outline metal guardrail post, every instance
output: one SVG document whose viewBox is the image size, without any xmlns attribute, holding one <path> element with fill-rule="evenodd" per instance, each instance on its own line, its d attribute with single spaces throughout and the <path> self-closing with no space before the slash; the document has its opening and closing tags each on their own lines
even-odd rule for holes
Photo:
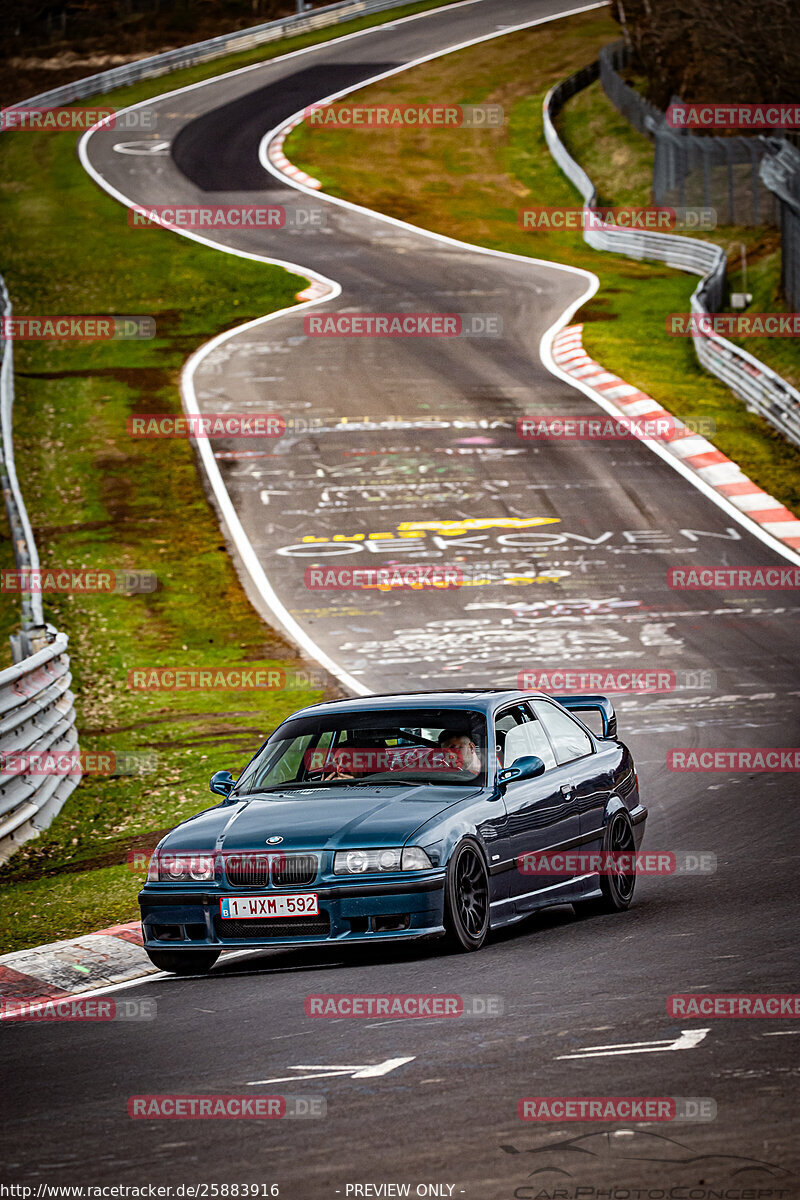
<svg viewBox="0 0 800 1200">
<path fill-rule="evenodd" d="M 34 590 L 22 596 L 21 631 L 10 638 L 14 665 L 0 672 L 0 862 L 4 861 L 26 840 L 48 826 L 82 776 L 77 768 L 67 775 L 44 774 L 8 766 L 21 756 L 44 753 L 49 754 L 78 753 L 74 706 L 66 636 L 44 622 L 41 593 Z M 316 29 L 405 4 L 409 0 L 344 0 L 315 10 L 298 0 L 298 14 L 116 67 L 16 103 L 18 107 L 54 107 L 107 92 L 112 89 L 257 46 L 296 32 Z M 0 483 L 9 524 L 17 569 L 40 570 L 37 550 L 15 470 L 12 428 L 13 398 L 13 344 L 0 327 Z M 10 317 L 12 310 L 5 283 L 0 276 L 0 316 Z"/>
<path fill-rule="evenodd" d="M 78 752 L 74 705 L 66 635 L 45 624 L 41 593 L 34 589 L 22 594 L 21 630 L 10 638 L 14 665 L 0 672 L 0 862 L 5 861 L 23 842 L 48 826 L 80 779 L 80 770 L 76 767 L 67 774 L 43 773 L 30 756 Z M 13 441 L 13 341 L 0 326 L 2 357 L 0 368 L 0 478 L 17 569 L 39 570 L 38 553 L 16 474 Z M 10 318 L 12 309 L 5 283 L 0 277 L 0 316 Z"/>
<path fill-rule="evenodd" d="M 2 349 L 2 361 L 0 365 L 0 482 L 11 534 L 16 568 L 39 571 L 39 559 L 27 512 L 17 479 L 13 445 L 13 341 L 4 336 L 4 329 L 0 329 L 0 345 Z M 28 591 L 22 593 L 22 609 L 21 632 L 11 638 L 12 655 L 16 663 L 39 649 L 48 642 L 40 593 Z M 7 319 L 12 315 L 12 308 L 4 280 L 0 279 L 0 314 Z"/>
</svg>

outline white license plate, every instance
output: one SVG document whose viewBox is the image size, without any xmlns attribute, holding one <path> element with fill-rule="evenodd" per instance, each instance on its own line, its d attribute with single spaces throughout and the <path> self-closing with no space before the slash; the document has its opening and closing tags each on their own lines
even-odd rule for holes
<svg viewBox="0 0 800 1200">
<path fill-rule="evenodd" d="M 318 900 L 316 893 L 305 893 L 301 894 L 286 894 L 265 896 L 231 897 L 221 898 L 220 909 L 222 918 L 245 918 L 260 919 L 304 915 L 319 915 Z"/>
</svg>

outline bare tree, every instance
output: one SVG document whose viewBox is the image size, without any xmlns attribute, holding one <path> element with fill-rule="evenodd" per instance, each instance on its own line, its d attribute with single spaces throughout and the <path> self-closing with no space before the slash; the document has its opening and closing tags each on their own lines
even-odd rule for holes
<svg viewBox="0 0 800 1200">
<path fill-rule="evenodd" d="M 649 99 L 664 108 L 675 94 L 688 101 L 794 102 L 800 99 L 800 8 L 795 0 L 613 0 L 612 11 L 634 56 L 633 69 L 645 75 L 649 82 Z"/>
</svg>

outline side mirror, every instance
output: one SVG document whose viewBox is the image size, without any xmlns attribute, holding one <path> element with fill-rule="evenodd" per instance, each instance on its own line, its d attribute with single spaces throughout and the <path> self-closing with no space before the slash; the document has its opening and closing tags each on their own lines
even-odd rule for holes
<svg viewBox="0 0 800 1200">
<path fill-rule="evenodd" d="M 501 770 L 498 775 L 498 782 L 501 786 L 510 782 L 536 778 L 545 772 L 545 763 L 539 757 L 530 755 L 517 758 L 512 766 Z"/>
<path fill-rule="evenodd" d="M 210 780 L 209 787 L 211 792 L 227 798 L 234 786 L 235 781 L 230 771 L 226 770 L 222 770 L 215 773 Z"/>
</svg>

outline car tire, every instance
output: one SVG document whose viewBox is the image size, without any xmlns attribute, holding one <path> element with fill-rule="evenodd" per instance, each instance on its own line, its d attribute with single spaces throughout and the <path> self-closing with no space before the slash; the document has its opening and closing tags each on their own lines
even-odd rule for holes
<svg viewBox="0 0 800 1200">
<path fill-rule="evenodd" d="M 153 964 L 160 970 L 180 975 L 196 975 L 203 974 L 209 971 L 219 957 L 220 950 L 201 950 L 176 951 L 146 950 L 148 956 Z"/>
<path fill-rule="evenodd" d="M 620 912 L 628 909 L 632 901 L 636 880 L 635 862 L 633 871 L 628 874 L 600 874 L 601 897 L 589 900 L 572 902 L 575 914 L 581 917 Z M 603 851 L 621 851 L 635 854 L 635 842 L 632 825 L 626 812 L 619 811 L 613 815 L 608 824 L 603 842 Z"/>
<path fill-rule="evenodd" d="M 489 897 L 489 875 L 480 845 L 473 838 L 464 838 L 455 848 L 448 863 L 444 891 L 444 916 L 448 949 L 457 952 L 470 952 L 480 949 L 488 935 L 490 910 Z"/>
</svg>

